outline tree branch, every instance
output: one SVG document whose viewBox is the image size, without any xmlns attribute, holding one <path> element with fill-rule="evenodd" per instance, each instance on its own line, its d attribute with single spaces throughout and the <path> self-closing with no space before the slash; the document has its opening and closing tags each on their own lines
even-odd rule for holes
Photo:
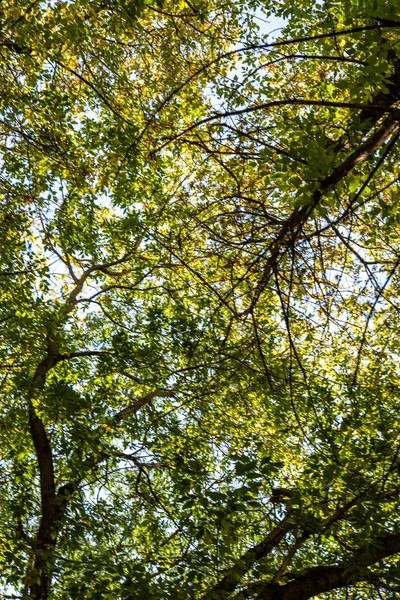
<svg viewBox="0 0 400 600">
<path fill-rule="evenodd" d="M 310 568 L 303 574 L 298 576 L 291 582 L 282 586 L 277 585 L 273 587 L 270 585 L 258 595 L 257 600 L 307 600 L 322 593 L 348 586 L 363 581 L 368 581 L 369 575 L 366 569 L 379 561 L 392 556 L 400 552 L 400 534 L 388 534 L 378 538 L 374 544 L 365 549 L 360 549 L 348 558 L 347 562 L 349 566 L 318 566 Z"/>
<path fill-rule="evenodd" d="M 45 385 L 47 373 L 59 362 L 60 358 L 58 343 L 53 341 L 49 343 L 47 355 L 38 365 L 34 375 L 28 400 L 28 413 L 30 430 L 38 462 L 40 483 L 41 501 L 41 519 L 35 541 L 35 559 L 30 573 L 28 573 L 27 581 L 30 591 L 30 595 L 36 598 L 46 598 L 50 581 L 50 570 L 47 565 L 51 556 L 51 552 L 55 544 L 55 535 L 54 526 L 58 515 L 55 490 L 54 466 L 51 445 L 44 426 L 34 407 L 33 401 L 36 395 Z"/>
<path fill-rule="evenodd" d="M 158 389 L 137 400 L 132 404 L 123 409 L 114 415 L 113 419 L 118 422 L 123 420 L 129 417 L 137 412 L 141 408 L 146 405 L 150 404 L 153 399 L 159 397 L 174 397 L 176 392 L 172 390 L 166 390 Z"/>
<path fill-rule="evenodd" d="M 226 595 L 234 591 L 244 575 L 250 570 L 257 561 L 266 556 L 277 546 L 286 534 L 294 526 L 290 522 L 291 511 L 289 509 L 288 513 L 284 519 L 258 544 L 249 549 L 239 558 L 235 561 L 235 565 L 227 569 L 223 574 L 222 579 L 206 593 L 202 600 L 219 599 L 226 598 Z"/>
<path fill-rule="evenodd" d="M 194 123 L 157 148 L 155 152 L 161 151 L 163 149 L 173 141 L 175 141 L 195 129 L 203 125 L 219 119 L 248 114 L 268 108 L 273 108 L 283 106 L 313 106 L 327 108 L 343 108 L 354 109 L 372 113 L 380 117 L 385 113 L 389 113 L 400 118 L 400 109 L 389 106 L 385 107 L 372 104 L 368 105 L 354 102 L 345 102 L 326 100 L 300 99 L 295 98 L 291 98 L 283 100 L 274 100 L 267 102 L 246 107 L 242 109 L 221 112 L 217 112 Z"/>
<path fill-rule="evenodd" d="M 400 117 L 400 111 L 388 117 L 379 128 L 340 165 L 334 169 L 325 179 L 321 181 L 318 188 L 314 193 L 310 203 L 300 208 L 295 208 L 271 246 L 270 255 L 265 265 L 261 279 L 255 289 L 253 298 L 249 307 L 243 314 L 251 314 L 268 282 L 282 250 L 285 250 L 293 244 L 307 220 L 314 210 L 320 203 L 324 195 L 328 192 L 338 183 L 356 166 L 364 161 L 385 142 L 391 134 L 399 129 Z"/>
</svg>

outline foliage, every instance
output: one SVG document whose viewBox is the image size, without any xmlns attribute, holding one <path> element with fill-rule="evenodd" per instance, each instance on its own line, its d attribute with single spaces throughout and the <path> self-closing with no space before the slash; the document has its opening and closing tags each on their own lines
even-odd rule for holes
<svg viewBox="0 0 400 600">
<path fill-rule="evenodd" d="M 0 67 L 1 71 L 0 282 L 1 449 L 0 568 L 3 598 L 196 600 L 346 598 L 395 598 L 400 588 L 400 509 L 399 250 L 400 18 L 391 2 L 253 2 L 204 0 L 174 1 L 5 0 L 1 6 Z M 264 20 L 285 19 L 277 37 L 268 36 Z"/>
</svg>

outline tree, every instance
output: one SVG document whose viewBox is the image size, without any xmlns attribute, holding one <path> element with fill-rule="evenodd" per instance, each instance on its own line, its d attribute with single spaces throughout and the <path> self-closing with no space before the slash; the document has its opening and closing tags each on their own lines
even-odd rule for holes
<svg viewBox="0 0 400 600">
<path fill-rule="evenodd" d="M 4 597 L 228 600 L 233 599 L 394 598 L 400 589 L 399 458 L 399 257 L 398 156 L 400 81 L 399 19 L 390 3 L 279 3 L 200 0 L 190 2 L 28 2 L 8 0 L 1 6 L 1 243 L 1 455 L 0 558 Z M 272 41 L 258 24 L 274 16 L 286 19 L 281 35 Z"/>
</svg>

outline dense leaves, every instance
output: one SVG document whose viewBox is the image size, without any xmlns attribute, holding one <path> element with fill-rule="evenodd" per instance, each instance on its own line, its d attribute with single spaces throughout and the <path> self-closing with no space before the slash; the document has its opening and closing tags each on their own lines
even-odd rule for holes
<svg viewBox="0 0 400 600">
<path fill-rule="evenodd" d="M 392 2 L 254 2 L 204 0 L 151 2 L 36 1 L 6 0 L 0 8 L 1 145 L 0 206 L 1 443 L 0 574 L 3 598 L 193 600 L 347 598 L 396 598 L 400 587 L 400 525 L 399 236 L 400 18 Z"/>
</svg>

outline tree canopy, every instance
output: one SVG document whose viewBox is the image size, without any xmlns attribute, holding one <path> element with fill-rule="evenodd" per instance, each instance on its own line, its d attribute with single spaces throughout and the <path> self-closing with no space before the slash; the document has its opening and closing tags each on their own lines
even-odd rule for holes
<svg viewBox="0 0 400 600">
<path fill-rule="evenodd" d="M 375 1 L 201 0 L 3 0 L 0 9 L 0 163 L 0 326 L 0 579 L 3 598 L 161 600 L 219 600 L 396 599 L 400 592 L 400 205 L 399 146 L 400 124 L 400 14 L 394 2 Z"/>
</svg>

